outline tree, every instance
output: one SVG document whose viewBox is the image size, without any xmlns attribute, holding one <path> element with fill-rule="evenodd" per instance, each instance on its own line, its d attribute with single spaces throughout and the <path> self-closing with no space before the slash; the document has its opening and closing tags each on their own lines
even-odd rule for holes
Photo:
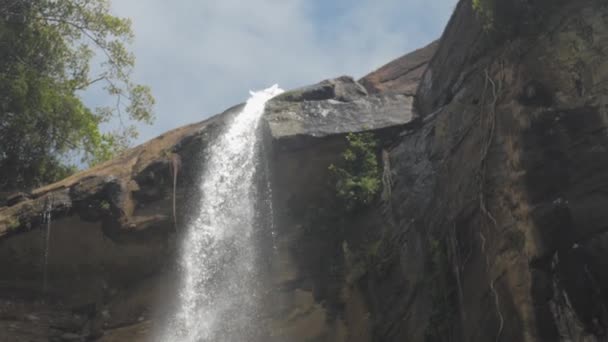
<svg viewBox="0 0 608 342">
<path fill-rule="evenodd" d="M 154 101 L 149 88 L 132 82 L 131 75 L 135 60 L 133 54 L 125 48 L 133 39 L 130 20 L 111 15 L 108 0 L 0 0 L 0 192 L 34 187 L 57 180 L 74 171 L 73 155 L 79 156 L 81 163 L 91 165 L 105 160 L 126 147 L 137 134 L 130 122 L 137 121 L 150 124 L 153 120 L 152 108 Z M 82 101 L 78 94 L 94 84 L 100 85 L 116 100 L 113 107 L 88 108 Z M 120 129 L 104 134 L 99 126 L 112 120 L 122 123 Z M 101 58 L 102 62 L 93 74 L 91 66 L 94 57 Z"/>
</svg>

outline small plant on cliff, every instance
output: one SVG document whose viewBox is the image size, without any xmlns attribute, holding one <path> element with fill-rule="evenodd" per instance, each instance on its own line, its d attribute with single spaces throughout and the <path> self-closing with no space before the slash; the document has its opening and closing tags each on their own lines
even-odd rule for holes
<svg viewBox="0 0 608 342">
<path fill-rule="evenodd" d="M 337 197 L 341 199 L 344 203 L 346 210 L 350 211 L 370 204 L 381 189 L 382 184 L 381 179 L 381 174 L 377 158 L 377 142 L 372 133 L 361 133 L 357 134 L 351 133 L 346 136 L 348 146 L 342 154 L 343 163 L 340 167 L 333 164 L 328 167 L 335 177 L 336 181 L 335 186 Z"/>
<path fill-rule="evenodd" d="M 494 0 L 472 0 L 472 6 L 477 15 L 480 19 L 484 28 L 484 30 L 489 31 L 494 28 L 494 23 L 495 19 L 494 14 Z"/>
<path fill-rule="evenodd" d="M 100 203 L 100 208 L 103 210 L 110 210 L 110 203 L 106 200 L 102 200 Z"/>
</svg>

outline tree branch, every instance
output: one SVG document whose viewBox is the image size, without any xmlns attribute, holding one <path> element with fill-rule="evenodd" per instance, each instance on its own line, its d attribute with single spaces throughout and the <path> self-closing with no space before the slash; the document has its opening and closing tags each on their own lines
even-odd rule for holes
<svg viewBox="0 0 608 342">
<path fill-rule="evenodd" d="M 95 79 L 82 84 L 76 87 L 75 86 L 75 90 L 83 90 L 94 84 L 103 80 L 110 82 L 107 77 L 106 75 L 102 75 Z"/>
</svg>

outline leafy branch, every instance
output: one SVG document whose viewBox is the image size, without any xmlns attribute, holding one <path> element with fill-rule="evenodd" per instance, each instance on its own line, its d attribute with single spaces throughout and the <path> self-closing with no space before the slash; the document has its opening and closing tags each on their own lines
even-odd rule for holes
<svg viewBox="0 0 608 342">
<path fill-rule="evenodd" d="M 154 118 L 153 110 L 154 100 L 149 87 L 136 83 L 131 79 L 136 57 L 126 48 L 134 40 L 130 20 L 111 15 L 109 0 L 5 0 L 0 5 L 0 176 L 3 180 L 0 185 L 0 189 L 36 186 L 56 179 L 60 173 L 51 171 L 62 169 L 72 156 L 81 156 L 81 163 L 95 164 L 108 159 L 128 146 L 137 135 L 133 122 L 151 123 Z M 81 100 L 80 92 L 101 83 L 104 91 L 115 100 L 114 105 L 89 109 Z M 113 121 L 119 123 L 119 128 L 109 132 L 102 132 L 99 125 Z M 101 61 L 97 67 L 91 67 L 98 57 Z"/>
<path fill-rule="evenodd" d="M 372 133 L 349 133 L 346 137 L 348 145 L 342 155 L 342 166 L 337 166 L 332 164 L 329 168 L 336 180 L 335 187 L 337 197 L 343 201 L 346 210 L 351 211 L 371 204 L 381 189 L 382 183 L 380 168 L 378 164 L 377 151 L 377 142 Z"/>
</svg>

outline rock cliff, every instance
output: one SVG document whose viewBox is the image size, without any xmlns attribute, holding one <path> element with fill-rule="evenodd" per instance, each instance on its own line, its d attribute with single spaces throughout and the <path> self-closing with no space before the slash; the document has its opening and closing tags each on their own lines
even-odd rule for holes
<svg viewBox="0 0 608 342">
<path fill-rule="evenodd" d="M 269 102 L 263 122 L 264 152 L 271 181 L 276 232 L 275 253 L 268 259 L 264 325 L 272 341 L 606 341 L 608 332 L 608 216 L 603 209 L 608 203 L 608 111 L 608 4 L 602 0 L 517 1 L 495 0 L 492 27 L 474 10 L 470 0 L 461 0 L 440 40 L 392 62 L 358 81 L 344 76 L 283 94 Z M 102 341 L 148 341 L 175 288 L 175 242 L 188 219 L 207 146 L 241 107 L 237 106 L 206 121 L 171 131 L 109 162 L 33 192 L 13 195 L 0 211 L 0 341 L 75 341 L 98 338 Z M 378 156 L 383 169 L 384 193 L 370 206 L 347 214 L 340 209 L 328 165 L 339 163 L 347 132 L 372 132 L 379 141 Z"/>
</svg>

